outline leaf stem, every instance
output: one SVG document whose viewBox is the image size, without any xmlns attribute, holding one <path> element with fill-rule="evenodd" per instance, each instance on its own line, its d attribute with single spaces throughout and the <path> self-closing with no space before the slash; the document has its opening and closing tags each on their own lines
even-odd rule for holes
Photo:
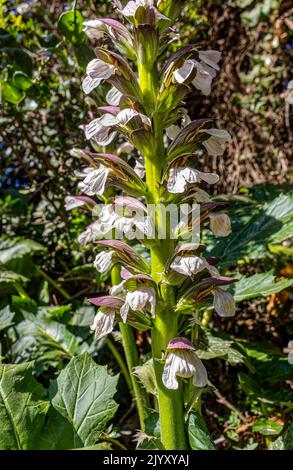
<svg viewBox="0 0 293 470">
<path fill-rule="evenodd" d="M 37 272 L 53 286 L 65 299 L 70 300 L 72 298 L 70 294 L 61 287 L 59 286 L 57 282 L 53 279 L 38 266 L 35 266 Z"/>
<path fill-rule="evenodd" d="M 124 376 L 126 382 L 130 392 L 131 394 L 133 391 L 132 383 L 130 377 L 127 367 L 119 351 L 116 347 L 114 343 L 108 338 L 107 339 L 106 344 L 113 355 L 116 361 L 120 367 L 121 371 Z"/>
</svg>

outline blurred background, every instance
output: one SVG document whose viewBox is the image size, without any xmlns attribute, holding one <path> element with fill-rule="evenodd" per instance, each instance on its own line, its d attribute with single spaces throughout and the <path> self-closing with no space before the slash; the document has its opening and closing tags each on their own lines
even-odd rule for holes
<svg viewBox="0 0 293 470">
<path fill-rule="evenodd" d="M 282 351 L 293 336 L 292 294 L 288 287 L 279 293 L 264 289 L 270 279 L 293 278 L 292 249 L 293 222 L 292 167 L 293 118 L 289 82 L 293 80 L 292 63 L 293 9 L 291 0 L 207 0 L 183 2 L 182 13 L 176 28 L 180 33 L 180 40 L 174 40 L 169 50 L 174 51 L 181 45 L 192 43 L 222 51 L 221 71 L 214 83 L 211 96 L 205 97 L 194 91 L 189 95 L 187 104 L 191 118 L 213 117 L 217 127 L 227 129 L 233 138 L 224 156 L 202 161 L 202 169 L 219 173 L 221 182 L 213 188 L 216 198 L 230 202 L 229 208 L 235 235 L 247 226 L 241 242 L 234 243 L 234 254 L 227 258 L 225 269 L 242 274 L 260 274 L 258 292 L 242 296 L 236 320 L 224 322 L 214 318 L 212 326 L 220 334 L 228 334 L 240 341 L 252 363 L 248 374 L 239 358 L 232 357 L 227 352 L 209 362 L 211 380 L 220 392 L 206 397 L 205 415 L 211 432 L 219 448 L 266 448 L 270 438 L 280 434 L 286 421 L 292 418 L 293 398 L 292 372 Z M 0 205 L 1 223 L 0 256 L 0 335 L 4 354 L 9 361 L 17 363 L 35 358 L 38 365 L 37 376 L 45 385 L 79 349 L 58 356 L 55 336 L 49 345 L 34 337 L 22 325 L 22 310 L 43 307 L 53 322 L 64 324 L 71 334 L 79 334 L 100 362 L 109 364 L 115 372 L 118 366 L 104 340 L 93 346 L 87 332 L 95 311 L 83 301 L 92 294 L 105 291 L 110 281 L 108 275 L 99 275 L 92 267 L 93 247 L 81 247 L 75 238 L 90 222 L 89 216 L 76 210 L 68 214 L 64 207 L 64 196 L 78 192 L 73 171 L 79 165 L 68 153 L 72 147 L 85 148 L 84 134 L 79 126 L 94 117 L 96 104 L 93 97 L 85 97 L 81 89 L 81 82 L 87 63 L 94 55 L 80 27 L 73 30 L 59 16 L 73 7 L 71 2 L 32 0 L 25 2 L 0 0 L 1 103 L 0 130 Z M 113 15 L 111 2 L 85 1 L 77 2 L 77 11 L 84 19 Z M 120 414 L 124 428 L 132 430 L 137 426 L 133 413 L 123 418 L 130 400 L 126 393 Z M 146 333 L 137 336 L 137 344 L 142 354 L 147 355 L 149 345 Z M 217 255 L 224 252 L 223 241 L 210 251 Z M 102 102 L 105 92 L 99 89 L 95 97 L 96 102 Z M 12 332 L 8 327 L 13 323 L 19 326 Z M 272 214 L 274 222 L 269 222 L 266 214 Z"/>
</svg>

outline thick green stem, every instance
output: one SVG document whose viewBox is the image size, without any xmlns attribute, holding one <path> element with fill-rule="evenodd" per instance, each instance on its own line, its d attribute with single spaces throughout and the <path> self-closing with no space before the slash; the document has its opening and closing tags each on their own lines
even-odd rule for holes
<svg viewBox="0 0 293 470">
<path fill-rule="evenodd" d="M 165 387 L 162 382 L 163 365 L 162 360 L 162 353 L 166 348 L 170 340 L 176 336 L 178 324 L 178 316 L 175 312 L 175 295 L 174 288 L 167 284 L 164 275 L 164 270 L 167 259 L 174 250 L 174 241 L 168 238 L 166 233 L 166 239 L 158 240 L 151 246 L 151 272 L 153 280 L 160 286 L 161 298 L 157 303 L 156 314 L 152 330 L 152 350 L 158 390 L 158 396 L 161 432 L 161 439 L 164 446 L 167 450 L 179 450 L 187 448 L 184 422 L 184 401 L 182 385 L 176 390 L 170 390 Z M 139 82 L 144 96 L 144 102 L 146 111 L 152 119 L 153 125 L 153 136 L 155 144 L 153 150 L 144 155 L 146 168 L 147 201 L 150 205 L 163 203 L 160 197 L 160 184 L 165 154 L 163 136 L 163 130 L 160 117 L 155 111 L 155 106 L 158 90 L 158 75 L 157 68 L 153 67 L 152 70 L 140 63 L 138 67 Z M 160 212 L 156 212 L 156 225 L 157 229 L 165 223 Z"/>
<path fill-rule="evenodd" d="M 141 428 L 144 432 L 145 428 L 145 419 L 147 415 L 146 410 L 149 406 L 148 397 L 146 391 L 143 387 L 139 382 L 138 378 L 134 375 L 133 371 L 134 367 L 139 366 L 139 358 L 132 327 L 128 325 L 121 322 L 120 321 L 119 326 L 122 337 L 122 341 L 127 365 L 132 386 L 132 393 L 135 400 L 140 423 Z M 112 271 L 112 285 L 118 284 L 121 280 L 119 273 L 119 266 L 115 266 Z"/>
</svg>

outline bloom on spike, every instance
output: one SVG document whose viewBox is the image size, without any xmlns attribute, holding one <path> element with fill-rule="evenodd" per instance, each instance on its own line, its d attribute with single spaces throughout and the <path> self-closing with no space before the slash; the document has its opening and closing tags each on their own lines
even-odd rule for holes
<svg viewBox="0 0 293 470">
<path fill-rule="evenodd" d="M 99 253 L 98 253 L 95 259 L 94 264 L 94 265 L 98 272 L 103 273 L 107 272 L 110 268 L 112 263 L 112 260 L 114 255 L 114 251 L 103 251 Z"/>
<path fill-rule="evenodd" d="M 109 64 L 99 59 L 93 59 L 88 65 L 86 71 L 86 76 L 82 83 L 82 87 L 85 94 L 89 94 L 93 89 L 100 85 L 101 81 L 109 79 L 113 75 L 115 75 L 115 67 L 111 64 Z"/>
<path fill-rule="evenodd" d="M 167 347 L 167 356 L 164 367 L 162 381 L 166 388 L 173 390 L 177 390 L 179 385 L 178 382 L 177 377 L 188 378 L 192 377 L 192 382 L 194 386 L 203 387 L 207 385 L 207 373 L 203 364 L 196 354 L 193 344 L 187 339 L 183 337 L 176 337 L 170 341 Z"/>
<path fill-rule="evenodd" d="M 123 321 L 126 322 L 129 310 L 138 311 L 145 313 L 150 308 L 151 315 L 154 319 L 155 314 L 156 300 L 156 296 L 154 288 L 144 285 L 137 287 L 136 290 L 132 291 L 127 290 L 126 286 L 127 280 L 124 280 L 119 284 L 111 288 L 111 294 L 115 295 L 121 292 L 126 292 L 124 303 L 120 310 L 120 314 Z"/>
<path fill-rule="evenodd" d="M 206 269 L 211 275 L 218 275 L 218 271 L 215 267 L 210 265 L 205 258 L 200 257 L 193 255 L 189 256 L 176 256 L 172 262 L 170 268 L 175 271 L 186 276 L 193 276 L 197 274 Z"/>
<path fill-rule="evenodd" d="M 119 297 L 111 296 L 103 296 L 105 297 L 100 297 L 88 299 L 90 303 L 97 306 L 102 307 L 95 316 L 93 324 L 90 326 L 90 330 L 95 331 L 95 339 L 97 340 L 113 331 L 116 321 L 116 314 L 118 314 L 120 306 L 123 302 Z"/>
<path fill-rule="evenodd" d="M 111 130 L 118 122 L 115 116 L 111 114 L 107 113 L 102 116 L 93 120 L 88 124 L 84 126 L 85 135 L 88 140 L 93 138 L 97 144 L 105 146 L 109 145 L 115 137 L 116 133 L 114 132 L 110 132 Z"/>
<path fill-rule="evenodd" d="M 231 223 L 230 219 L 228 215 L 223 213 L 210 213 L 208 216 L 210 220 L 210 227 L 212 231 L 215 236 L 223 237 L 228 236 L 231 232 Z"/>
<path fill-rule="evenodd" d="M 78 199 L 77 197 L 68 195 L 68 196 L 65 197 L 65 208 L 68 212 L 69 211 L 75 208 L 85 205 L 85 201 Z"/>
<path fill-rule="evenodd" d="M 112 332 L 115 325 L 115 314 L 116 314 L 115 310 L 109 308 L 105 308 L 105 309 L 99 311 L 96 315 L 94 319 L 93 323 L 90 327 L 91 330 L 95 332 L 95 339 L 98 340 L 104 336 L 105 336 Z"/>
<path fill-rule="evenodd" d="M 186 189 L 188 183 L 192 184 L 193 183 L 197 183 L 201 181 L 204 181 L 210 184 L 214 184 L 218 182 L 219 178 L 217 174 L 211 173 L 205 173 L 189 167 L 179 167 L 177 168 L 171 168 L 169 172 L 169 176 L 167 184 L 167 188 L 170 193 L 183 193 Z"/>
<path fill-rule="evenodd" d="M 209 155 L 214 156 L 224 155 L 223 154 L 225 150 L 225 143 L 231 141 L 231 137 L 230 135 L 226 130 L 218 129 L 210 128 L 212 129 L 206 129 L 198 131 L 209 135 L 210 137 L 202 142 L 202 144 L 206 149 Z"/>
<path fill-rule="evenodd" d="M 214 297 L 214 303 L 213 303 L 215 311 L 217 312 L 219 316 L 224 317 L 231 317 L 235 316 L 236 307 L 235 306 L 235 301 L 231 293 L 226 291 L 222 285 L 221 289 L 220 287 L 215 287 L 212 291 L 212 293 Z"/>
<path fill-rule="evenodd" d="M 106 96 L 106 100 L 109 105 L 114 106 L 119 106 L 120 101 L 123 95 L 121 92 L 114 87 L 112 87 L 108 92 Z"/>
<path fill-rule="evenodd" d="M 81 191 L 90 196 L 97 195 L 102 195 L 104 192 L 107 179 L 110 170 L 101 164 L 98 169 L 91 169 L 91 171 L 87 173 L 83 181 L 79 183 L 79 187 Z"/>
<path fill-rule="evenodd" d="M 212 81 L 216 76 L 218 69 L 219 71 L 218 61 L 220 60 L 221 52 L 209 50 L 211 51 L 202 51 L 198 53 L 199 57 L 199 62 L 195 59 L 190 59 L 186 60 L 182 66 L 178 69 L 173 72 L 173 75 L 176 81 L 180 84 L 187 83 L 191 80 L 192 84 L 205 95 L 209 95 L 211 91 L 211 87 Z"/>
</svg>

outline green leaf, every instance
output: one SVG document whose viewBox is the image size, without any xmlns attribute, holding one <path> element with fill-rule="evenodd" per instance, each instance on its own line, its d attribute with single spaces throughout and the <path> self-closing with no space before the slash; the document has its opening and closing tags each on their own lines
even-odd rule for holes
<svg viewBox="0 0 293 470">
<path fill-rule="evenodd" d="M 5 308 L 0 311 L 0 330 L 2 330 L 12 325 L 13 323 L 12 321 L 15 313 L 10 310 L 10 306 L 8 304 Z"/>
<path fill-rule="evenodd" d="M 33 368 L 32 362 L 19 365 L 10 365 L 0 364 L 0 449 L 5 450 L 24 450 L 36 448 L 39 435 L 44 425 L 48 409 L 50 405 L 49 402 L 43 399 L 45 390 L 34 378 L 32 374 Z"/>
<path fill-rule="evenodd" d="M 2 79 L 0 80 L 1 88 L 1 93 L 2 97 L 4 100 L 16 105 L 20 103 L 23 99 L 25 95 L 22 90 L 21 90 L 12 84 Z"/>
<path fill-rule="evenodd" d="M 263 435 L 267 436 L 276 435 L 280 434 L 283 428 L 283 425 L 277 422 L 267 419 L 259 419 L 253 424 L 252 431 L 254 432 L 258 432 Z"/>
<path fill-rule="evenodd" d="M 248 360 L 244 350 L 232 340 L 228 339 L 224 335 L 213 330 L 209 330 L 201 329 L 199 337 L 199 342 L 197 348 L 197 354 L 200 359 L 211 359 L 217 357 L 221 357 L 226 360 L 233 365 L 241 363 L 244 363 L 249 366 Z"/>
<path fill-rule="evenodd" d="M 284 289 L 291 286 L 293 283 L 293 279 L 288 279 L 277 282 L 275 282 L 275 278 L 272 272 L 268 272 L 266 273 L 261 273 L 255 274 L 251 276 L 245 276 L 241 277 L 239 281 L 233 286 L 234 290 L 233 294 L 236 302 L 238 302 L 249 299 L 262 296 L 262 297 L 266 297 L 275 293 L 279 292 Z"/>
<path fill-rule="evenodd" d="M 0 245 L 0 262 L 7 265 L 11 261 L 21 258 L 25 255 L 28 254 L 32 255 L 38 252 L 45 252 L 45 247 L 39 243 L 29 239 L 8 239 L 6 240 L 1 240 Z"/>
<path fill-rule="evenodd" d="M 190 446 L 192 450 L 215 450 L 214 444 L 208 431 L 205 423 L 202 417 L 198 413 L 192 412 L 189 416 L 187 425 L 188 429 L 188 433 Z"/>
<path fill-rule="evenodd" d="M 23 276 L 12 271 L 6 270 L 1 270 L 0 273 L 0 283 L 1 295 L 7 294 L 15 291 L 18 284 L 21 285 L 27 283 L 29 279 Z"/>
<path fill-rule="evenodd" d="M 273 442 L 270 445 L 269 450 L 293 450 L 293 423 L 291 423 L 285 432 Z"/>
<path fill-rule="evenodd" d="M 113 418 L 118 406 L 113 399 L 115 393 L 118 380 L 118 376 L 113 377 L 109 375 L 105 366 L 97 365 L 92 359 L 89 354 L 85 353 L 72 359 L 56 380 L 50 384 L 50 396 L 53 396 L 52 404 L 55 409 L 70 422 L 74 430 L 84 446 L 89 446 L 95 444 L 106 427 L 109 420 Z"/>
<path fill-rule="evenodd" d="M 244 225 L 238 226 L 237 230 L 233 227 L 232 234 L 222 242 L 217 245 L 210 253 L 214 256 L 219 256 L 223 265 L 230 265 L 236 262 L 240 259 L 260 259 L 268 255 L 269 251 L 268 245 L 273 241 L 280 243 L 280 233 L 283 233 L 286 238 L 288 238 L 288 231 L 284 229 L 290 223 L 292 223 L 293 205 L 293 196 L 281 194 L 271 202 L 264 205 L 262 209 L 256 214 Z"/>
<path fill-rule="evenodd" d="M 80 352 L 79 342 L 77 337 L 67 329 L 66 325 L 57 322 L 49 319 L 34 318 L 32 315 L 27 318 L 34 324 L 35 328 L 34 336 L 39 337 L 42 346 L 45 346 L 50 349 L 57 349 L 61 351 L 64 355 L 70 358 Z"/>
<path fill-rule="evenodd" d="M 13 85 L 17 88 L 23 91 L 27 91 L 28 90 L 32 87 L 33 83 L 31 79 L 24 73 L 20 71 L 16 71 L 13 76 Z"/>
<path fill-rule="evenodd" d="M 60 17 L 58 21 L 58 29 L 65 37 L 68 40 L 73 44 L 80 44 L 84 43 L 86 39 L 86 35 L 83 31 L 83 22 L 84 20 L 82 15 L 79 11 L 75 10 L 76 11 L 71 11 L 63 13 Z"/>
<path fill-rule="evenodd" d="M 78 63 L 81 68 L 86 69 L 87 64 L 93 59 L 95 58 L 95 56 L 92 50 L 85 44 L 78 44 L 74 46 L 74 50 Z"/>
</svg>

